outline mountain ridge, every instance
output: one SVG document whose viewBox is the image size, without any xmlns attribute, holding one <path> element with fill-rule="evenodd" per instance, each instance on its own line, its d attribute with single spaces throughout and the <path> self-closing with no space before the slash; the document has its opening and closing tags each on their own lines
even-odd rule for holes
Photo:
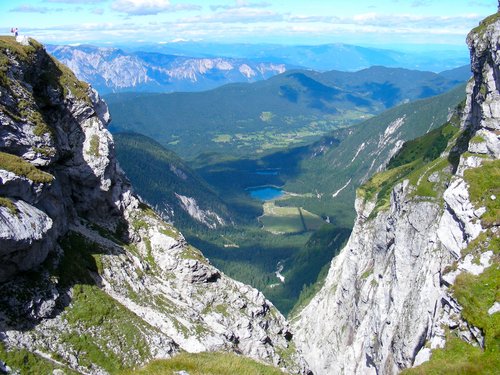
<svg viewBox="0 0 500 375">
<path fill-rule="evenodd" d="M 284 72 L 288 67 L 287 65 L 243 59 L 216 57 L 197 58 L 174 55 L 168 55 L 151 52 L 127 52 L 121 49 L 109 47 L 95 47 L 88 44 L 78 46 L 46 46 L 49 52 L 73 70 L 79 79 L 89 82 L 103 94 L 111 92 L 131 91 L 162 92 L 185 91 L 200 91 L 218 87 L 221 83 L 240 82 L 254 82 Z"/>
<path fill-rule="evenodd" d="M 334 69 L 345 71 L 354 71 L 376 65 L 381 65 L 411 69 L 429 70 L 435 72 L 469 63 L 466 48 L 462 51 L 452 50 L 444 50 L 440 47 L 433 51 L 420 51 L 406 52 L 395 49 L 354 45 L 342 43 L 334 43 L 314 45 L 301 44 L 297 45 L 263 44 L 242 43 L 232 44 L 225 44 L 182 41 L 173 43 L 157 44 L 142 44 L 123 47 L 136 51 L 145 49 L 161 53 L 201 57 L 209 57 L 224 56 L 236 58 L 243 58 L 254 57 L 264 60 L 289 64 L 319 71 L 326 71 Z"/>
<path fill-rule="evenodd" d="M 186 159 L 194 159 L 199 153 L 212 152 L 237 155 L 256 152 L 266 154 L 278 149 L 309 143 L 335 128 L 348 126 L 377 114 L 398 104 L 443 93 L 457 84 L 457 80 L 443 78 L 435 73 L 376 67 L 353 73 L 333 71 L 324 73 L 301 70 L 291 70 L 263 81 L 248 84 L 240 83 L 226 85 L 206 92 L 158 94 L 124 93 L 105 96 L 114 118 L 111 127 L 112 132 L 127 131 L 138 132 L 155 139 Z M 409 77 L 406 81 L 397 78 L 403 71 Z M 386 75 L 379 79 L 376 75 L 382 70 Z M 468 80 L 468 75 L 464 74 L 463 81 Z M 184 124 L 190 124 L 189 132 Z M 198 110 L 191 111 L 194 104 Z"/>
<path fill-rule="evenodd" d="M 357 219 L 351 236 L 346 246 L 332 262 L 324 286 L 294 321 L 299 346 L 316 374 L 352 374 L 403 373 L 496 373 L 499 365 L 498 295 L 500 264 L 498 256 L 499 181 L 500 137 L 499 86 L 494 77 L 498 71 L 498 41 L 500 37 L 499 13 L 484 20 L 478 28 L 472 30 L 467 37 L 474 77 L 467 85 L 467 98 L 437 134 L 433 132 L 406 144 L 390 162 L 387 170 L 375 175 L 358 190 L 356 202 Z"/>
</svg>

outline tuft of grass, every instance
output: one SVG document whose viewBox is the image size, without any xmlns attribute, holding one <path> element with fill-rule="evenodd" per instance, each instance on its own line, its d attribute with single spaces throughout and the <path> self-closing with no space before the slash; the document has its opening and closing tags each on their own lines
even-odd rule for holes
<svg viewBox="0 0 500 375">
<path fill-rule="evenodd" d="M 100 143 L 99 136 L 95 134 L 91 137 L 90 141 L 89 150 L 86 152 L 90 155 L 94 156 L 95 157 L 100 157 L 99 148 Z"/>
<path fill-rule="evenodd" d="M 63 89 L 63 94 L 65 97 L 69 95 L 69 91 L 76 99 L 85 101 L 87 104 L 91 104 L 88 94 L 89 85 L 85 82 L 78 80 L 74 73 L 67 67 L 56 59 L 52 57 L 51 58 L 55 65 L 55 70 L 58 70 L 58 76 L 57 82 Z"/>
<path fill-rule="evenodd" d="M 20 61 L 25 62 L 29 62 L 38 49 L 44 48 L 40 44 L 33 39 L 29 40 L 29 46 L 24 46 L 17 42 L 14 37 L 10 36 L 0 36 L 0 55 L 6 55 L 7 50 L 15 55 Z"/>
<path fill-rule="evenodd" d="M 470 139 L 470 143 L 481 143 L 485 142 L 485 140 L 482 136 L 478 135 L 476 135 Z"/>
<path fill-rule="evenodd" d="M 184 371 L 192 375 L 232 375 L 236 374 L 241 375 L 282 375 L 283 373 L 280 369 L 260 363 L 248 358 L 228 353 L 210 353 L 206 352 L 196 354 L 186 353 L 182 353 L 168 360 L 157 360 L 150 363 L 145 367 L 138 369 L 124 371 L 120 375 L 172 375 Z"/>
<path fill-rule="evenodd" d="M 50 60 L 46 65 L 46 69 L 37 79 L 37 83 L 40 87 L 49 86 L 60 89 L 64 98 L 67 98 L 70 94 L 78 100 L 85 101 L 87 104 L 92 105 L 87 93 L 90 86 L 86 83 L 78 80 L 75 75 L 70 69 L 50 55 Z"/>
<path fill-rule="evenodd" d="M 0 197 L 0 206 L 5 207 L 9 210 L 12 215 L 18 214 L 17 213 L 17 208 L 12 201 L 12 200 L 6 197 Z"/>
<path fill-rule="evenodd" d="M 35 126 L 33 130 L 33 134 L 36 136 L 42 137 L 46 134 L 52 134 L 53 130 L 49 127 L 38 112 L 32 112 L 32 115 L 30 119 L 35 125 Z"/>
<path fill-rule="evenodd" d="M 444 191 L 447 179 L 452 175 L 444 171 L 453 166 L 447 158 L 441 157 L 442 153 L 450 149 L 450 145 L 458 140 L 460 133 L 453 119 L 440 127 L 414 140 L 406 142 L 401 149 L 389 162 L 386 171 L 374 175 L 362 186 L 358 189 L 357 194 L 368 201 L 377 200 L 376 206 L 371 215 L 373 218 L 379 211 L 388 209 L 390 202 L 390 195 L 394 186 L 405 179 L 409 180 L 410 184 L 415 187 L 414 195 L 426 198 L 436 198 Z M 428 182 L 428 176 L 437 171 L 441 177 L 438 183 Z"/>
<path fill-rule="evenodd" d="M 190 245 L 187 245 L 183 250 L 181 254 L 181 259 L 193 259 L 201 262 L 207 264 L 207 259 L 202 255 L 201 251 Z"/>
<path fill-rule="evenodd" d="M 32 147 L 33 151 L 46 157 L 51 157 L 55 156 L 56 151 L 52 148 L 44 146 L 45 147 Z"/>
<path fill-rule="evenodd" d="M 481 253 L 491 250 L 496 256 L 500 255 L 500 236 L 494 236 L 490 231 L 486 231 L 481 233 L 477 238 L 470 242 L 466 249 L 463 249 L 461 253 L 462 258 L 469 254 L 480 257 Z"/>
<path fill-rule="evenodd" d="M 91 368 L 92 364 L 96 364 L 112 374 L 150 359 L 149 346 L 146 341 L 146 333 L 153 334 L 157 331 L 99 288 L 96 284 L 96 276 L 104 271 L 101 256 L 104 251 L 99 245 L 79 234 L 71 232 L 60 243 L 65 253 L 53 275 L 59 279 L 59 285 L 67 288 L 72 287 L 72 300 L 70 305 L 66 307 L 63 316 L 71 328 L 76 328 L 62 334 L 61 340 L 78 352 L 80 365 Z"/>
<path fill-rule="evenodd" d="M 477 34 L 482 35 L 486 31 L 487 27 L 495 22 L 500 19 L 500 12 L 499 14 L 498 12 L 494 14 L 489 16 L 480 22 L 479 26 L 471 30 L 470 34 Z"/>
<path fill-rule="evenodd" d="M 36 136 L 41 137 L 45 135 L 45 134 L 54 135 L 54 131 L 46 122 L 41 113 L 37 110 L 35 110 L 36 106 L 23 99 L 20 99 L 18 103 L 18 107 L 20 115 L 25 119 L 30 122 L 34 125 L 33 134 Z"/>
<path fill-rule="evenodd" d="M 63 365 L 60 365 L 56 363 L 24 349 L 12 348 L 8 348 L 0 341 L 0 359 L 4 362 L 16 373 L 20 373 L 24 375 L 52 374 L 55 369 L 63 370 L 64 374 L 71 375 L 79 374 L 78 372 L 74 371 Z"/>
<path fill-rule="evenodd" d="M 453 286 L 454 295 L 463 308 L 462 315 L 469 323 L 481 329 L 485 336 L 485 350 L 500 356 L 500 312 L 491 315 L 487 312 L 495 302 L 500 302 L 500 266 L 497 262 L 477 276 L 464 272 L 458 276 Z"/>
<path fill-rule="evenodd" d="M 431 360 L 417 367 L 402 371 L 400 375 L 472 375 L 497 374 L 500 367 L 500 359 L 498 354 L 494 355 L 483 352 L 480 348 L 472 346 L 455 336 L 449 335 L 445 347 L 446 348 L 433 350 Z"/>
<path fill-rule="evenodd" d="M 70 333 L 63 335 L 62 340 L 67 343 L 74 349 L 81 354 L 79 358 L 82 365 L 90 367 L 92 364 L 96 364 L 112 374 L 136 364 L 139 358 L 139 363 L 150 358 L 149 348 L 143 333 L 144 329 L 152 328 L 118 302 L 94 285 L 78 284 L 73 287 L 73 296 L 71 305 L 65 311 L 64 315 L 70 326 L 78 327 L 81 334 Z"/>
<path fill-rule="evenodd" d="M 62 94 L 66 97 L 71 93 L 76 99 L 92 104 L 87 94 L 89 86 L 87 83 L 78 80 L 72 71 L 67 67 L 54 58 L 49 56 L 50 62 L 46 64 L 44 72 L 38 77 L 36 77 L 35 85 L 47 85 L 60 88 L 62 90 Z M 8 68 L 7 50 L 11 53 L 15 55 L 16 59 L 22 63 L 31 64 L 36 57 L 37 53 L 43 50 L 43 46 L 34 39 L 30 39 L 28 47 L 16 42 L 14 37 L 6 36 L 0 36 L 0 81 L 7 86 L 9 82 L 6 72 Z"/>
<path fill-rule="evenodd" d="M 500 225 L 500 160 L 493 161 L 485 161 L 481 167 L 466 170 L 464 173 L 464 178 L 469 186 L 469 192 L 471 201 L 475 207 L 486 207 L 486 211 L 481 218 L 481 221 L 484 227 L 491 227 Z"/>
<path fill-rule="evenodd" d="M 369 276 L 373 274 L 373 268 L 369 268 L 369 269 L 362 273 L 360 277 L 362 278 L 360 279 L 365 279 L 369 277 Z"/>
<path fill-rule="evenodd" d="M 42 171 L 20 157 L 4 152 L 0 152 L 0 168 L 14 173 L 19 176 L 25 177 L 31 180 L 36 183 L 51 183 L 54 177 L 50 174 Z"/>
<path fill-rule="evenodd" d="M 387 169 L 391 169 L 420 159 L 423 162 L 428 162 L 434 160 L 439 157 L 442 152 L 447 148 L 449 140 L 453 138 L 460 130 L 450 122 L 428 133 L 423 136 L 407 142 L 406 141 L 401 150 L 389 161 Z"/>
<path fill-rule="evenodd" d="M 381 210 L 383 210 L 389 207 L 390 199 L 390 194 L 394 186 L 411 172 L 415 169 L 416 162 L 413 162 L 405 165 L 398 166 L 380 173 L 374 175 L 362 186 L 358 190 L 358 195 L 368 201 L 377 200 L 376 208 L 373 210 L 373 214 Z"/>
</svg>

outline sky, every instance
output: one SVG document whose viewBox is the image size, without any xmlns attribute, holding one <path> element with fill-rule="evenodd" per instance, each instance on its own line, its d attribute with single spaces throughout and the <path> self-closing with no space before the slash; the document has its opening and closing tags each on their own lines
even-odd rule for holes
<svg viewBox="0 0 500 375">
<path fill-rule="evenodd" d="M 8 34 L 12 27 L 19 27 L 20 33 L 35 38 L 44 43 L 61 44 L 80 43 L 105 44 L 148 43 L 166 43 L 184 40 L 230 43 L 257 43 L 308 44 L 343 43 L 373 46 L 417 46 L 434 45 L 465 46 L 465 36 L 481 19 L 497 11 L 498 2 L 494 0 L 380 0 L 376 1 L 360 0 L 18 0 L 1 0 L 0 5 L 0 34 Z"/>
</svg>

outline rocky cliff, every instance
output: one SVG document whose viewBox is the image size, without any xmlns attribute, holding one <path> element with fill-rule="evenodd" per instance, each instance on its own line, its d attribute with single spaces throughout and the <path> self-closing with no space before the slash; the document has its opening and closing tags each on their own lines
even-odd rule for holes
<svg viewBox="0 0 500 375">
<path fill-rule="evenodd" d="M 227 277 L 209 263 L 200 252 L 189 245 L 177 230 L 161 220 L 156 213 L 138 200 L 115 159 L 113 140 L 106 128 L 110 118 L 106 105 L 90 86 L 77 80 L 71 71 L 48 55 L 42 46 L 31 40 L 23 46 L 7 36 L 0 39 L 0 352 L 0 371 L 15 371 L 24 367 L 94 374 L 115 373 L 123 369 L 137 367 L 153 359 L 170 357 L 179 352 L 232 351 L 295 372 L 305 372 L 305 365 L 295 349 L 290 330 L 284 318 L 260 292 Z"/>
<path fill-rule="evenodd" d="M 73 70 L 78 78 L 91 83 L 102 93 L 129 91 L 167 92 L 182 91 L 201 91 L 215 88 L 227 83 L 242 82 L 254 82 L 265 79 L 284 72 L 288 68 L 285 64 L 277 63 L 254 61 L 250 59 L 242 59 L 219 57 L 210 57 L 200 58 L 162 54 L 153 52 L 128 52 L 115 48 L 106 48 L 84 45 L 80 46 L 48 46 L 48 51 L 54 56 Z"/>
<path fill-rule="evenodd" d="M 371 178 L 358 192 L 356 203 L 357 219 L 350 239 L 338 257 L 333 260 L 324 287 L 293 321 L 298 345 L 315 374 L 394 374 L 413 366 L 439 366 L 439 373 L 456 373 L 468 368 L 477 373 L 491 373 L 498 371 L 499 325 L 499 217 L 500 122 L 499 63 L 500 23 L 498 14 L 487 19 L 469 34 L 467 41 L 471 51 L 473 77 L 467 88 L 467 99 L 444 126 L 415 141 L 407 143 L 391 161 L 386 171 Z"/>
</svg>

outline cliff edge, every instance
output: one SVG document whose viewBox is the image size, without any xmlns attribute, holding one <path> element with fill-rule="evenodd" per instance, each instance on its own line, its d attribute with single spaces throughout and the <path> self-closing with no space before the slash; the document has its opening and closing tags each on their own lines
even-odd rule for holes
<svg viewBox="0 0 500 375">
<path fill-rule="evenodd" d="M 469 33 L 467 40 L 471 53 L 471 65 L 474 76 L 467 86 L 467 98 L 443 126 L 414 141 L 407 142 L 389 163 L 386 171 L 376 175 L 358 190 L 356 202 L 357 219 L 351 236 L 345 248 L 333 261 L 323 288 L 295 319 L 292 325 L 296 330 L 297 343 L 315 374 L 394 374 L 415 366 L 414 373 L 425 373 L 437 365 L 440 373 L 456 373 L 465 369 L 482 373 L 494 373 L 498 368 L 500 302 L 498 295 L 499 282 L 500 168 L 500 77 L 499 73 L 500 15 L 494 14 Z"/>
</svg>

